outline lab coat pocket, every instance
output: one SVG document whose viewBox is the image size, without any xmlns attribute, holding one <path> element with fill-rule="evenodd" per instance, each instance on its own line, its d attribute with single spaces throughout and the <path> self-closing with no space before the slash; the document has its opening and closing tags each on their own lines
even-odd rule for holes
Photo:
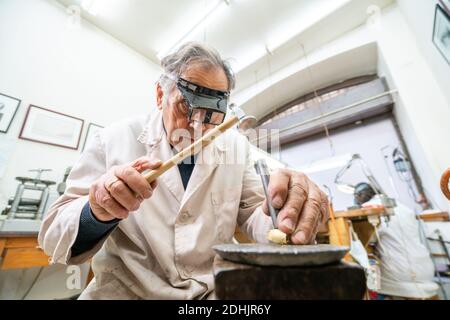
<svg viewBox="0 0 450 320">
<path fill-rule="evenodd" d="M 216 220 L 215 229 L 215 238 L 220 242 L 231 242 L 235 230 L 238 211 L 241 193 L 240 192 L 240 188 L 236 187 L 237 188 L 231 188 L 225 189 L 221 191 L 211 193 L 211 197 L 215 219 Z"/>
</svg>

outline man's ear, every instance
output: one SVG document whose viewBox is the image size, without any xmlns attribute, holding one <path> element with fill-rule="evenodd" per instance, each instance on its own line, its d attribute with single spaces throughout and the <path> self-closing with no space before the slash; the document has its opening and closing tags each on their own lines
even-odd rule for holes
<svg viewBox="0 0 450 320">
<path fill-rule="evenodd" d="M 156 90 L 156 96 L 157 108 L 161 111 L 163 106 L 164 92 L 161 87 L 160 83 L 157 83 Z"/>
</svg>

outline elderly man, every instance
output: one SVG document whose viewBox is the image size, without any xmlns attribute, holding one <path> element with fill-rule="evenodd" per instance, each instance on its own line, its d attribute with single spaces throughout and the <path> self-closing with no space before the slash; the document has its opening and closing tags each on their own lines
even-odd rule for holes
<svg viewBox="0 0 450 320">
<path fill-rule="evenodd" d="M 215 50 L 196 43 L 188 43 L 161 61 L 164 72 L 156 86 L 156 110 L 146 119 L 131 119 L 111 126 L 98 133 L 74 167 L 68 179 L 66 192 L 52 207 L 44 220 L 39 236 L 39 243 L 54 263 L 81 264 L 94 256 L 92 264 L 95 277 L 80 297 L 86 299 L 200 299 L 213 297 L 214 281 L 212 270 L 214 255 L 212 247 L 216 244 L 232 241 L 236 225 L 254 241 L 265 242 L 267 233 L 272 227 L 260 180 L 254 171 L 249 155 L 247 138 L 237 134 L 226 134 L 199 152 L 199 155 L 172 168 L 150 185 L 143 177 L 142 172 L 156 168 L 181 148 L 224 120 L 227 98 L 234 85 L 234 77 L 228 65 Z M 319 225 L 328 219 L 327 200 L 323 192 L 303 174 L 288 170 L 280 170 L 270 176 L 269 193 L 274 206 L 281 209 L 278 217 L 279 229 L 288 234 L 294 244 L 308 244 L 313 242 Z M 245 146 L 243 160 L 233 163 L 217 161 L 233 145 Z M 218 109 L 212 111 L 204 106 Z"/>
</svg>

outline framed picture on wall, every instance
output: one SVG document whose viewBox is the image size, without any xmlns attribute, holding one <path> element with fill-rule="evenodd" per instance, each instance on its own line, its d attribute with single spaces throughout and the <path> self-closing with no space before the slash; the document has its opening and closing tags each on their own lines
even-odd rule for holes
<svg viewBox="0 0 450 320">
<path fill-rule="evenodd" d="M 84 120 L 61 113 L 32 105 L 30 105 L 27 112 L 19 137 L 21 139 L 76 150 L 78 149 L 80 142 L 81 135 L 84 124 Z"/>
<path fill-rule="evenodd" d="M 433 38 L 433 42 L 439 51 L 450 65 L 450 16 L 440 5 L 436 5 L 435 19 L 434 23 Z"/>
<path fill-rule="evenodd" d="M 105 127 L 92 123 L 90 123 L 88 127 L 88 129 L 84 143 L 82 150 L 83 151 L 88 143 L 91 141 L 96 132 L 104 128 Z"/>
<path fill-rule="evenodd" d="M 441 4 L 444 9 L 444 11 L 445 9 L 450 16 L 450 0 L 439 0 Z"/>
<path fill-rule="evenodd" d="M 0 133 L 7 133 L 21 103 L 21 100 L 5 95 L 0 93 Z"/>
</svg>

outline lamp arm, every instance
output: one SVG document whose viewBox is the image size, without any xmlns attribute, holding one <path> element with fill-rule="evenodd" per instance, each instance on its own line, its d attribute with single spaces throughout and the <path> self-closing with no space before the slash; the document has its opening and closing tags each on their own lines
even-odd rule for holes
<svg viewBox="0 0 450 320">
<path fill-rule="evenodd" d="M 362 164 L 362 168 L 365 175 L 374 189 L 377 194 L 386 195 L 386 194 L 376 179 L 373 175 L 370 169 L 362 158 L 360 158 L 360 160 Z"/>
<path fill-rule="evenodd" d="M 339 186 L 340 185 L 344 185 L 350 187 L 354 189 L 354 186 L 349 184 L 345 183 L 342 182 L 341 179 L 346 172 L 350 169 L 353 164 L 354 160 L 355 160 L 358 158 L 354 156 L 347 162 L 346 166 L 341 169 L 337 174 L 335 178 L 334 183 Z"/>
<path fill-rule="evenodd" d="M 344 174 L 350 167 L 352 163 L 352 160 L 350 160 L 346 166 L 341 169 L 340 170 L 337 174 L 334 181 L 335 184 L 339 184 L 341 182 L 340 180 Z"/>
</svg>

